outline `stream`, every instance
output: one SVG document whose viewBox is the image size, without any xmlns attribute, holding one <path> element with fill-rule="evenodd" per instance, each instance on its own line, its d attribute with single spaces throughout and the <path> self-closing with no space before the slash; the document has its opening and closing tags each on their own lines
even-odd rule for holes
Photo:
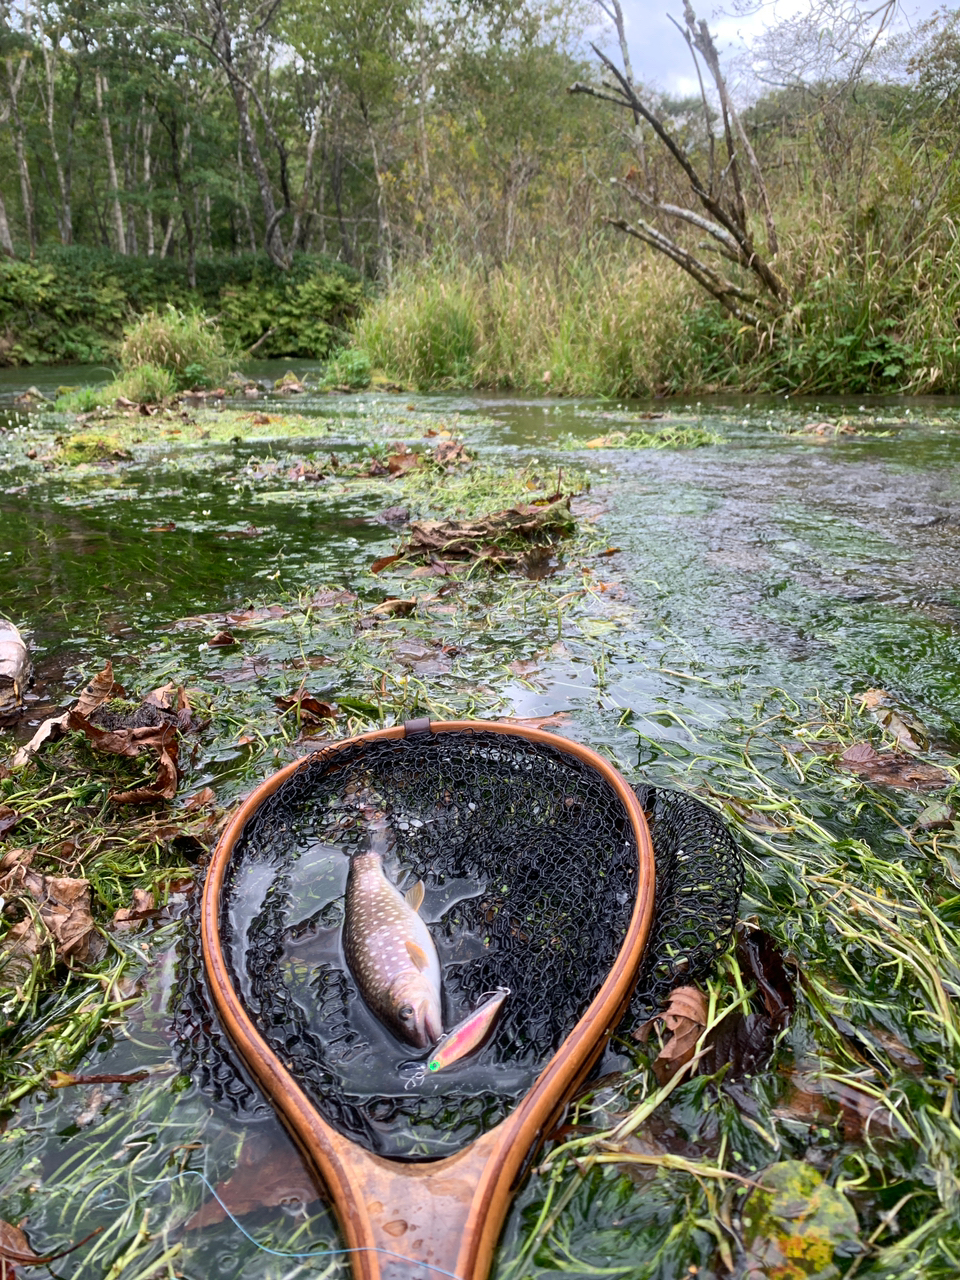
<svg viewBox="0 0 960 1280">
<path fill-rule="evenodd" d="M 263 728 L 274 701 L 306 678 L 317 697 L 371 699 L 371 665 L 407 673 L 406 696 L 467 713 L 560 718 L 555 728 L 610 757 L 628 777 L 755 805 L 789 793 L 837 855 L 859 840 L 879 859 L 913 866 L 928 904 L 958 898 L 960 870 L 949 851 L 921 854 L 906 839 L 928 799 L 906 789 L 869 804 L 850 775 L 790 764 L 797 742 L 835 722 L 869 738 L 870 721 L 857 719 L 856 694 L 880 688 L 922 722 L 940 764 L 953 766 L 960 744 L 960 402 L 941 399 L 717 397 L 627 404 L 473 393 L 264 396 L 243 411 L 302 416 L 298 435 L 184 444 L 144 423 L 145 450 L 107 465 L 43 468 L 44 451 L 70 427 L 52 410 L 27 410 L 14 401 L 30 385 L 44 393 L 107 378 L 106 369 L 0 369 L 0 610 L 28 636 L 37 673 L 25 720 L 6 736 L 22 743 L 110 657 L 118 680 L 142 693 L 170 679 L 226 698 L 234 726 L 193 761 L 184 797 L 210 785 L 226 808 L 302 748 Z M 85 1055 L 78 1072 L 151 1074 L 140 1084 L 98 1084 L 29 1093 L 9 1120 L 0 1165 L 3 1218 L 29 1217 L 30 1240 L 51 1248 L 104 1226 L 101 1238 L 56 1263 L 58 1276 L 142 1280 L 159 1277 L 347 1275 L 326 1210 L 313 1197 L 281 1128 L 268 1113 L 245 1125 L 172 1064 L 167 1011 L 182 962 L 175 919 L 133 939 L 142 953 L 141 1000 Z M 559 477 L 574 467 L 587 473 L 590 491 L 574 503 L 593 532 L 574 573 L 559 557 L 542 578 L 522 581 L 507 604 L 481 585 L 456 617 L 395 618 L 372 658 L 311 613 L 298 631 L 266 617 L 234 651 L 207 646 L 221 616 L 330 590 L 353 592 L 369 605 L 392 594 L 426 595 L 438 611 L 437 582 L 371 577 L 370 563 L 393 552 L 402 534 L 377 518 L 391 503 L 388 480 L 342 490 L 290 477 L 304 458 L 357 457 L 374 442 L 407 440 L 421 448 L 431 424 L 462 439 L 473 458 Z M 524 1244 L 554 1192 L 551 1173 L 534 1174 L 512 1209 L 493 1276 L 513 1280 L 563 1269 L 568 1276 L 711 1277 L 716 1240 L 696 1225 L 670 1236 L 675 1191 L 611 1169 L 592 1176 L 551 1222 L 547 1240 L 531 1255 Z M 749 867 L 742 916 L 778 930 L 800 967 L 817 973 L 855 1023 L 856 978 L 832 958 L 833 926 L 806 924 L 811 887 L 796 888 L 820 854 L 797 824 L 772 833 L 738 825 Z M 823 1069 L 829 1045 L 813 1014 L 798 1015 L 788 1049 L 795 1067 L 748 1087 L 763 1098 L 745 1121 L 726 1111 L 724 1146 L 748 1169 L 819 1150 L 814 1166 L 834 1178 L 862 1145 L 831 1121 L 771 1121 L 791 1070 Z M 896 1011 L 894 974 L 869 991 L 871 1019 L 925 1060 L 928 1079 L 939 1079 L 955 1056 L 929 1021 L 920 1028 Z M 208 1193 L 187 1167 L 222 1185 L 239 1161 L 234 1200 L 246 1230 L 292 1256 L 272 1257 L 212 1211 L 203 1230 L 180 1230 Z M 719 437 L 701 448 L 586 447 L 612 432 L 657 429 L 662 412 Z M 717 1155 L 718 1134 L 701 1130 L 693 1092 L 664 1125 L 652 1147 Z M 299 361 L 252 364 L 245 372 L 271 382 L 290 367 L 307 378 L 317 367 Z M 871 1229 L 888 1200 L 871 1184 L 855 1206 Z M 802 428 L 844 417 L 850 433 L 818 434 Z M 428 649 L 435 633 L 449 641 L 454 666 Z M 857 883 L 880 892 L 855 855 Z M 251 761 L 249 737 L 263 731 L 265 748 Z M 611 1092 L 596 1104 L 606 1116 L 620 1106 Z M 887 1275 L 863 1264 L 860 1277 Z M 820 1122 L 833 1136 L 810 1136 Z"/>
</svg>

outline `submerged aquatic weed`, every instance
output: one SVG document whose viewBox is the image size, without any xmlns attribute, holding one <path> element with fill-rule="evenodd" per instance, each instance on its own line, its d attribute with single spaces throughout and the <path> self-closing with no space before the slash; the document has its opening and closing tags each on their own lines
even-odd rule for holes
<svg viewBox="0 0 960 1280">
<path fill-rule="evenodd" d="M 647 430 L 617 431 L 587 440 L 571 435 L 564 436 L 557 442 L 556 447 L 568 451 L 587 449 L 618 448 L 639 450 L 676 448 L 680 449 L 697 448 L 715 445 L 723 442 L 723 437 L 717 433 L 698 426 L 668 426 Z"/>
</svg>

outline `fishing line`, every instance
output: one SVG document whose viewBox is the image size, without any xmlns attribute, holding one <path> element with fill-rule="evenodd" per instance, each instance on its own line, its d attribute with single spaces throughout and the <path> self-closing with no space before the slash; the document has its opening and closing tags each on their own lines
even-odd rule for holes
<svg viewBox="0 0 960 1280">
<path fill-rule="evenodd" d="M 186 1169 L 171 1177 L 158 1179 L 149 1183 L 150 1188 L 176 1182 L 178 1178 L 185 1176 L 194 1176 L 200 1179 L 206 1188 L 223 1210 L 226 1216 L 245 1238 L 262 1251 L 273 1256 L 284 1258 L 304 1258 L 340 1256 L 364 1252 L 373 1252 L 433 1271 L 452 1280 L 462 1280 L 457 1274 L 428 1263 L 413 1259 L 392 1251 L 372 1246 L 362 1246 L 355 1248 L 337 1248 L 304 1252 L 284 1251 L 271 1248 L 262 1244 L 240 1223 L 217 1193 L 215 1188 L 201 1171 Z"/>
</svg>

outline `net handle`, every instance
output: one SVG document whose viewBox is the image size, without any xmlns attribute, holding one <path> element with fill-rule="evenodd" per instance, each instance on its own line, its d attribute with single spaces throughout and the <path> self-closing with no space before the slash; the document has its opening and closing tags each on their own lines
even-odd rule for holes
<svg viewBox="0 0 960 1280">
<path fill-rule="evenodd" d="M 533 1155 L 562 1116 L 570 1096 L 589 1073 L 626 1008 L 636 980 L 653 915 L 655 874 L 653 848 L 646 818 L 632 789 L 608 761 L 584 745 L 533 728 L 504 722 L 452 721 L 415 726 L 413 732 L 503 734 L 571 754 L 601 774 L 616 793 L 630 819 L 638 854 L 637 894 L 624 941 L 597 995 L 518 1105 L 502 1122 L 453 1156 L 431 1162 L 402 1162 L 378 1156 L 343 1136 L 320 1117 L 307 1095 L 259 1033 L 233 985 L 220 938 L 221 897 L 226 868 L 246 824 L 264 802 L 312 758 L 296 760 L 261 783 L 241 804 L 218 841 L 205 879 L 201 912 L 202 953 L 213 1004 L 231 1041 L 290 1132 L 315 1175 L 330 1194 L 352 1261 L 355 1280 L 429 1280 L 442 1269 L 462 1280 L 485 1280 L 511 1199 L 527 1171 Z M 322 747 L 330 755 L 355 744 L 405 737 L 408 726 L 399 725 Z"/>
</svg>

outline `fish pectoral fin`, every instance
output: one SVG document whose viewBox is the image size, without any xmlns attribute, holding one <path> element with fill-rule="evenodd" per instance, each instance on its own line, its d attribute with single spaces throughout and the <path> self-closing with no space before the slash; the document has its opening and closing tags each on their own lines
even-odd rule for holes
<svg viewBox="0 0 960 1280">
<path fill-rule="evenodd" d="M 413 911 L 418 912 L 423 902 L 425 894 L 424 881 L 419 881 L 404 894 L 407 903 Z"/>
<path fill-rule="evenodd" d="M 406 941 L 406 949 L 410 959 L 417 969 L 424 972 L 429 967 L 429 960 L 424 950 L 414 942 Z"/>
</svg>

